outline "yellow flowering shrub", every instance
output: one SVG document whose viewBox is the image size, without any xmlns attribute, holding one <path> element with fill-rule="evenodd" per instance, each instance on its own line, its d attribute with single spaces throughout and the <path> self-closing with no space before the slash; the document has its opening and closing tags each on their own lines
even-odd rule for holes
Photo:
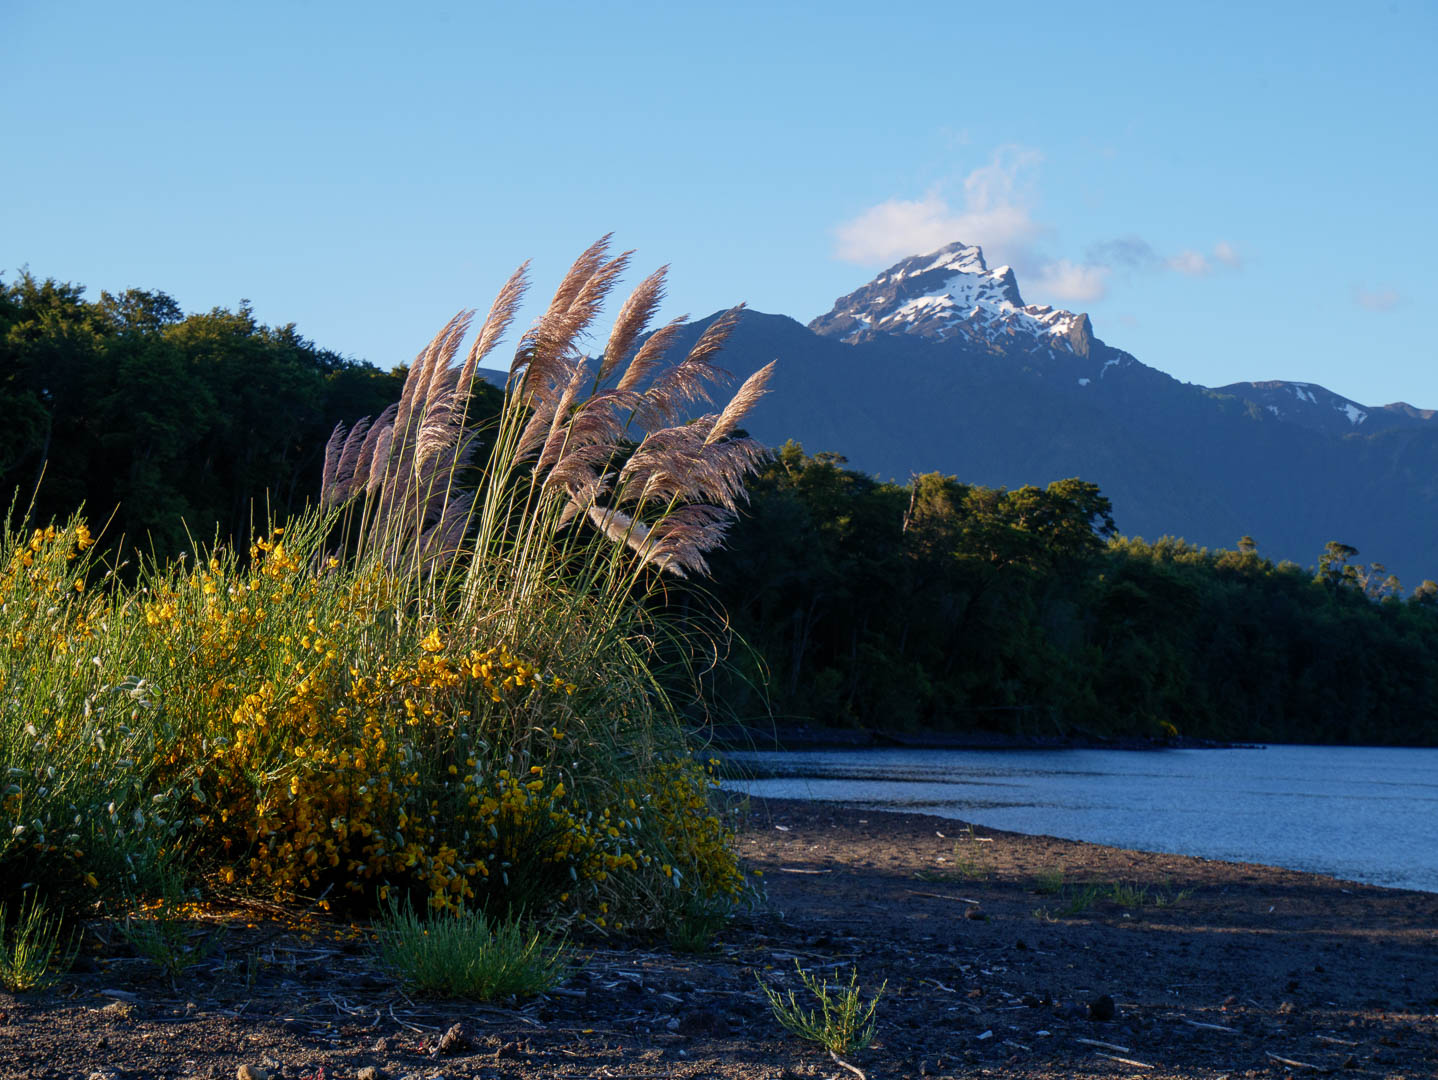
<svg viewBox="0 0 1438 1080">
<path fill-rule="evenodd" d="M 138 584 L 87 588 L 82 555 L 92 540 L 82 525 L 17 537 L 0 554 L 0 770 L 0 876 L 15 870 L 80 889 L 135 887 L 141 864 L 180 854 L 222 884 L 282 899 L 319 897 L 369 908 L 397 891 L 440 910 L 470 907 L 577 918 L 604 930 L 656 919 L 697 895 L 733 904 L 747 889 L 734 853 L 732 822 L 715 808 L 712 771 L 686 755 L 629 743 L 634 705 L 602 683 L 579 686 L 502 644 L 471 646 L 474 637 L 432 609 L 421 622 L 392 574 L 344 569 L 305 539 L 277 530 L 255 543 L 245 564 L 224 551 L 142 574 Z"/>
<path fill-rule="evenodd" d="M 657 840 L 656 848 L 666 855 L 660 866 L 661 874 L 686 892 L 737 905 L 745 899 L 749 886 L 737 857 L 735 820 L 716 805 L 713 793 L 719 785 L 715 759 L 702 764 L 688 756 L 659 763 L 638 781 L 626 785 L 627 798 L 652 824 Z"/>
<path fill-rule="evenodd" d="M 102 658 L 109 606 L 103 594 L 87 588 L 93 535 L 78 518 L 65 525 L 0 534 L 0 902 L 11 889 L 40 882 L 59 904 L 80 903 L 104 882 L 134 875 L 149 855 L 170 843 L 176 830 L 167 795 L 149 790 L 142 766 L 153 747 L 151 686 L 142 678 L 111 678 Z"/>
</svg>

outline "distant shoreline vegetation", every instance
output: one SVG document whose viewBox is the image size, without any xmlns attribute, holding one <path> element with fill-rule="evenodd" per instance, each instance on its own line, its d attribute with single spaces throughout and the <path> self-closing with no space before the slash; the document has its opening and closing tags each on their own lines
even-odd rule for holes
<svg viewBox="0 0 1438 1080">
<path fill-rule="evenodd" d="M 739 721 L 912 731 L 979 731 L 1021 735 L 1161 737 L 1170 733 L 1213 740 L 1438 744 L 1438 585 L 1425 581 L 1405 597 L 1398 582 L 1340 542 L 1316 553 L 1317 571 L 1266 559 L 1246 537 L 1232 551 L 1119 536 L 1100 489 L 1078 478 L 1005 492 L 930 473 L 907 484 L 883 483 L 845 467 L 843 457 L 787 445 L 750 486 L 750 502 L 713 563 L 713 579 L 668 592 L 671 608 L 718 600 L 745 646 L 735 646 L 733 670 L 710 676 L 713 692 Z M 165 293 L 133 290 L 87 302 L 82 287 L 23 275 L 0 289 L 0 491 L 34 499 L 31 521 L 66 520 L 82 503 L 93 521 L 116 514 L 99 539 L 168 558 L 219 535 L 243 553 L 266 521 L 297 513 L 318 487 L 326 438 L 337 421 L 378 412 L 397 396 L 406 372 L 349 361 L 302 338 L 293 327 L 263 327 L 246 307 L 185 316 Z M 498 415 L 501 393 L 476 383 L 472 411 Z"/>
</svg>

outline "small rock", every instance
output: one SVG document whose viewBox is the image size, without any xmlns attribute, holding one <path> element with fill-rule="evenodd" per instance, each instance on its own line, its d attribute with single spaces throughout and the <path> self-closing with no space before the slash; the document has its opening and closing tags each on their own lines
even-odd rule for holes
<svg viewBox="0 0 1438 1080">
<path fill-rule="evenodd" d="M 965 917 L 970 920 L 977 921 L 988 921 L 988 915 L 979 908 L 975 907 L 970 907 L 967 911 Z"/>
<path fill-rule="evenodd" d="M 236 1070 L 236 1080 L 271 1080 L 271 1075 L 269 1071 L 258 1065 L 241 1064 Z"/>
<path fill-rule="evenodd" d="M 101 1015 L 110 1021 L 124 1021 L 130 1019 L 135 1010 L 133 1005 L 125 1001 L 113 1001 L 99 1010 Z"/>
<path fill-rule="evenodd" d="M 456 1022 L 444 1034 L 431 1052 L 431 1056 L 461 1052 L 469 1047 L 470 1042 L 462 1022 Z"/>
<path fill-rule="evenodd" d="M 697 1008 L 688 1012 L 678 1019 L 676 1029 L 679 1034 L 686 1036 L 718 1036 L 727 1034 L 729 1024 L 726 1018 L 714 1009 Z"/>
<path fill-rule="evenodd" d="M 382 1080 L 382 1074 L 380 1070 L 374 1066 L 366 1066 L 357 1070 L 355 1075 L 357 1080 Z"/>
<path fill-rule="evenodd" d="M 1115 1004 L 1111 996 L 1105 994 L 1092 1001 L 1088 1005 L 1088 1018 L 1094 1022 L 1108 1022 L 1113 1020 L 1116 1012 Z"/>
</svg>

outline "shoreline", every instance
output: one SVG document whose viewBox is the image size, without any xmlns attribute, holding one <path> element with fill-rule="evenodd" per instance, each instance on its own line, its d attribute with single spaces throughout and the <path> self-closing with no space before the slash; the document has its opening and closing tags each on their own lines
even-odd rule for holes
<svg viewBox="0 0 1438 1080">
<path fill-rule="evenodd" d="M 716 750 L 776 752 L 884 748 L 960 750 L 1007 750 L 1112 749 L 1140 752 L 1174 749 L 1263 749 L 1263 744 L 1226 742 L 1181 736 L 1161 737 L 1070 735 L 1015 735 L 983 731 L 939 732 L 904 732 L 880 728 L 836 728 L 799 724 L 779 725 L 769 728 L 735 724 L 713 727 L 710 745 Z"/>
<path fill-rule="evenodd" d="M 1160 1080 L 1267 1080 L 1290 1071 L 1333 1071 L 1353 1077 L 1414 1080 L 1438 1074 L 1438 895 L 1368 886 L 1319 875 L 1018 834 L 912 813 L 873 813 L 793 800 L 756 799 L 737 845 L 767 894 L 760 905 L 727 925 L 706 952 L 684 953 L 651 938 L 586 938 L 574 943 L 582 963 L 562 986 L 534 1000 L 486 1005 L 406 996 L 343 921 L 242 910 L 195 919 L 195 934 L 229 919 L 226 951 L 172 983 L 114 942 L 47 995 L 0 995 L 0 1074 L 11 1080 L 59 1080 L 74 1077 L 229 1079 L 245 1064 L 281 1080 L 474 1076 L 492 1080 L 552 1080 L 553 1076 L 741 1080 L 822 1079 L 840 1072 L 823 1052 L 780 1031 L 757 984 L 801 992 L 794 964 L 830 981 L 854 974 L 868 995 L 885 983 L 875 1044 L 848 1059 L 877 1080 L 1002 1076 L 1007 1080 L 1111 1080 L 1141 1074 Z"/>
</svg>

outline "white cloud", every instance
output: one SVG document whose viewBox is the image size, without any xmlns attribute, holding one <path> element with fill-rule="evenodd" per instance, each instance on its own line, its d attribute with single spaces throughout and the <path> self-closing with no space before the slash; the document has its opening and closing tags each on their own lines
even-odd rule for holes
<svg viewBox="0 0 1438 1080">
<path fill-rule="evenodd" d="M 1041 295 L 1052 296 L 1060 300 L 1085 302 L 1103 299 L 1107 290 L 1107 281 L 1111 271 L 1108 267 L 1090 264 L 1077 264 L 1065 259 L 1049 261 L 1042 265 L 1034 282 L 1035 291 Z"/>
<path fill-rule="evenodd" d="M 1225 241 L 1219 241 L 1214 247 L 1213 252 L 1214 258 L 1228 267 L 1236 269 L 1241 267 L 1243 261 L 1241 256 L 1232 245 Z"/>
<path fill-rule="evenodd" d="M 1189 249 L 1168 258 L 1164 261 L 1166 267 L 1184 275 L 1193 276 L 1201 276 L 1210 273 L 1212 268 L 1206 256 L 1196 251 Z"/>
<path fill-rule="evenodd" d="M 935 249 L 956 241 L 983 245 L 991 265 L 999 262 L 1024 263 L 1027 246 L 1046 230 L 1033 217 L 1029 207 L 1027 172 L 1042 159 L 1036 151 L 1010 145 L 997 151 L 989 163 L 974 170 L 964 179 L 962 201 L 956 207 L 936 188 L 919 200 L 891 199 L 872 207 L 836 228 L 836 255 L 842 260 L 859 263 L 888 262 Z"/>
<path fill-rule="evenodd" d="M 1369 290 L 1361 287 L 1355 287 L 1353 291 L 1354 302 L 1359 306 L 1367 310 L 1377 312 L 1389 312 L 1400 306 L 1406 300 L 1396 290 L 1390 289 Z"/>
</svg>

